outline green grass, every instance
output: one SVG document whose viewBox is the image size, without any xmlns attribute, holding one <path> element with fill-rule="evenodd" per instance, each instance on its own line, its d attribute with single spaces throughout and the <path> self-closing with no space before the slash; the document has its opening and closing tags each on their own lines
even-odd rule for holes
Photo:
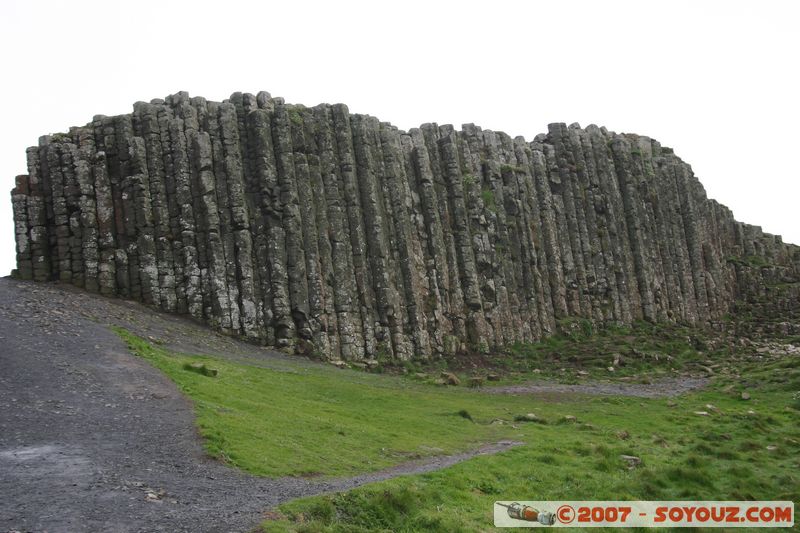
<svg viewBox="0 0 800 533">
<path fill-rule="evenodd" d="M 516 414 L 535 410 L 536 404 L 523 399 L 495 402 L 468 390 L 439 388 L 411 382 L 400 377 L 375 375 L 325 366 L 298 365 L 296 369 L 283 371 L 246 365 L 213 358 L 173 353 L 150 343 L 124 330 L 116 329 L 131 350 L 168 375 L 194 403 L 199 427 L 207 450 L 211 455 L 257 475 L 272 476 L 343 476 L 378 470 L 412 459 L 467 450 L 508 437 L 523 438 L 526 432 L 490 422 L 498 418 L 509 420 Z M 201 363 L 219 371 L 215 378 L 187 369 L 193 363 Z"/>
<path fill-rule="evenodd" d="M 465 191 L 470 191 L 475 184 L 477 180 L 473 174 L 469 173 L 462 174 L 462 179 Z"/>
<path fill-rule="evenodd" d="M 490 188 L 484 188 L 481 192 L 481 196 L 484 206 L 484 208 L 490 212 L 496 212 L 497 208 L 494 193 Z"/>
<path fill-rule="evenodd" d="M 674 377 L 681 372 L 704 374 L 704 366 L 722 364 L 736 354 L 730 343 L 720 342 L 710 345 L 706 344 L 704 332 L 698 328 L 675 324 L 654 324 L 642 321 L 628 326 L 609 325 L 598 329 L 585 319 L 564 319 L 558 325 L 559 333 L 537 342 L 527 343 L 515 343 L 500 351 L 487 354 L 472 353 L 468 358 L 462 355 L 449 359 L 425 363 L 417 362 L 409 372 L 427 372 L 431 379 L 435 378 L 439 368 L 447 368 L 464 379 L 471 375 L 499 374 L 501 380 L 486 385 L 515 383 L 532 379 L 576 383 L 590 379 L 624 379 L 646 381 L 663 377 Z"/>
<path fill-rule="evenodd" d="M 381 469 L 416 457 L 460 451 L 508 437 L 526 444 L 495 456 L 481 456 L 438 472 L 397 478 L 342 493 L 301 499 L 281 505 L 263 525 L 264 531 L 333 532 L 490 531 L 494 500 L 596 499 L 741 499 L 800 500 L 800 363 L 799 359 L 737 360 L 736 372 L 718 374 L 709 389 L 672 400 L 606 397 L 488 395 L 462 388 L 437 387 L 396 376 L 370 374 L 312 365 L 281 371 L 210 358 L 172 353 L 119 329 L 131 349 L 170 376 L 195 403 L 198 425 L 209 453 L 251 473 L 270 476 L 305 475 L 343 476 Z M 580 324 L 547 350 L 571 349 L 572 342 L 622 344 L 631 330 L 600 333 Z M 691 340 L 670 337 L 660 328 L 651 343 L 677 343 L 674 349 L 696 350 Z M 203 363 L 220 371 L 214 378 L 183 369 L 186 363 Z M 515 416 L 533 412 L 546 423 L 514 422 Z M 643 464 L 631 470 L 620 454 L 640 456 Z M 739 398 L 742 389 L 752 394 L 749 402 Z M 710 411 L 710 416 L 698 416 L 695 411 Z"/>
<path fill-rule="evenodd" d="M 302 105 L 291 105 L 287 107 L 287 112 L 289 119 L 294 125 L 299 126 L 303 125 L 303 113 L 307 109 Z"/>
<path fill-rule="evenodd" d="M 754 267 L 756 268 L 764 266 L 771 266 L 770 261 L 766 258 L 761 256 L 755 255 L 747 255 L 749 256 L 737 257 L 730 257 L 726 260 L 731 263 L 736 263 L 745 266 Z"/>
<path fill-rule="evenodd" d="M 389 480 L 343 493 L 302 499 L 279 506 L 277 519 L 263 522 L 263 531 L 341 532 L 486 531 L 492 528 L 492 505 L 495 500 L 594 500 L 603 499 L 626 500 L 800 500 L 800 413 L 792 407 L 792 394 L 784 391 L 800 386 L 796 362 L 787 361 L 752 371 L 754 380 L 779 372 L 788 372 L 792 378 L 777 387 L 765 382 L 752 387 L 753 401 L 743 401 L 726 389 L 732 384 L 724 382 L 705 392 L 685 396 L 674 401 L 615 398 L 593 399 L 570 411 L 577 413 L 578 423 L 562 422 L 537 428 L 536 439 L 523 446 L 496 456 L 480 457 L 438 472 Z M 642 458 L 642 465 L 630 470 L 619 457 L 621 453 Z M 718 408 L 709 417 L 696 415 L 693 411 L 706 410 L 706 403 Z M 623 428 L 630 436 L 622 440 L 617 432 Z M 549 407 L 563 410 L 564 404 L 555 404 Z"/>
<path fill-rule="evenodd" d="M 586 378 L 617 379 L 621 378 L 644 382 L 662 377 L 674 377 L 682 373 L 705 375 L 709 370 L 726 371 L 732 361 L 738 360 L 747 350 L 738 345 L 735 338 L 707 338 L 707 333 L 698 328 L 676 324 L 655 324 L 642 321 L 628 326 L 612 326 L 596 329 L 586 320 L 569 320 L 559 324 L 560 333 L 536 343 L 517 343 L 509 347 L 507 357 L 499 361 L 523 371 L 517 378 L 529 379 L 531 369 L 536 369 L 540 378 L 553 378 L 568 382 L 578 382 Z M 607 369 L 613 366 L 613 372 Z"/>
</svg>

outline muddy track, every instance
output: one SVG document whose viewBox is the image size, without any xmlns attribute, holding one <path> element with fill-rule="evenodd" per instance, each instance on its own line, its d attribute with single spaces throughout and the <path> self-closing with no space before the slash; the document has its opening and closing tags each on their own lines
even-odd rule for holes
<svg viewBox="0 0 800 533">
<path fill-rule="evenodd" d="M 182 318 L 154 313 L 141 305 L 89 295 L 54 285 L 30 284 L 2 278 L 0 282 L 0 513 L 0 532 L 231 532 L 252 530 L 267 509 L 293 498 L 346 489 L 388 478 L 443 468 L 480 454 L 496 453 L 519 443 L 501 442 L 466 453 L 414 461 L 381 471 L 344 479 L 322 480 L 291 478 L 267 479 L 250 476 L 207 457 L 195 429 L 191 406 L 166 376 L 130 353 L 108 325 L 124 325 L 139 334 L 165 340 L 174 349 L 226 356 L 276 368 L 316 364 L 222 337 Z"/>
</svg>

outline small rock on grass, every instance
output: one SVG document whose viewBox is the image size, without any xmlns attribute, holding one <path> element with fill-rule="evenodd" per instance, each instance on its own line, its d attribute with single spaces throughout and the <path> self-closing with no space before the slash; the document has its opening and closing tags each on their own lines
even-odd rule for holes
<svg viewBox="0 0 800 533">
<path fill-rule="evenodd" d="M 204 363 L 187 363 L 182 367 L 186 370 L 200 374 L 209 377 L 216 377 L 218 374 L 218 369 L 214 368 L 207 367 Z"/>
<path fill-rule="evenodd" d="M 620 455 L 620 459 L 621 459 L 627 463 L 629 469 L 633 469 L 642 464 L 641 458 L 634 456 L 628 455 Z"/>
<path fill-rule="evenodd" d="M 741 399 L 744 400 L 749 400 L 751 397 L 749 393 L 745 391 L 744 390 L 741 394 Z"/>
<path fill-rule="evenodd" d="M 460 379 L 454 374 L 450 372 L 441 372 L 441 378 L 445 380 L 446 384 L 456 386 L 460 385 Z"/>
<path fill-rule="evenodd" d="M 617 431 L 616 435 L 619 439 L 624 440 L 628 440 L 631 436 L 629 432 L 625 430 L 623 430 L 618 432 Z"/>
<path fill-rule="evenodd" d="M 546 424 L 547 422 L 533 413 L 528 413 L 523 415 L 519 415 L 515 417 L 515 421 L 522 422 L 534 422 L 542 424 Z"/>
</svg>

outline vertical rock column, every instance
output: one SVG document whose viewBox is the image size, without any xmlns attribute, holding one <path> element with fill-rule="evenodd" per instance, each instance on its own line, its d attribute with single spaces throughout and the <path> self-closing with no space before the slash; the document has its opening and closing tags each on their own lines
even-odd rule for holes
<svg viewBox="0 0 800 533">
<path fill-rule="evenodd" d="M 303 245 L 302 221 L 300 211 L 291 134 L 289 110 L 285 104 L 277 103 L 273 112 L 272 130 L 281 205 L 282 209 L 280 224 L 285 235 L 285 263 L 286 267 L 285 278 L 273 280 L 285 285 L 289 298 L 289 306 L 290 316 L 284 318 L 285 322 L 280 326 L 277 339 L 286 346 L 295 346 L 297 337 L 304 339 L 310 339 L 308 291 L 306 271 L 305 251 Z"/>
<path fill-rule="evenodd" d="M 466 339 L 473 349 L 485 351 L 488 347 L 488 340 L 491 336 L 488 325 L 482 312 L 482 305 L 475 258 L 472 246 L 468 216 L 465 200 L 462 175 L 459 163 L 455 132 L 447 131 L 437 142 L 442 164 L 442 173 L 447 189 L 447 198 L 452 218 L 450 228 L 452 232 L 458 271 L 457 277 L 450 281 L 459 282 L 466 307 Z"/>
<path fill-rule="evenodd" d="M 47 210 L 45 202 L 45 194 L 40 165 L 39 150 L 36 146 L 26 150 L 28 171 L 26 204 L 28 231 L 26 235 L 17 233 L 18 238 L 27 239 L 30 247 L 30 254 L 32 273 L 32 279 L 36 281 L 48 281 L 51 275 L 50 250 L 48 239 Z M 15 220 L 20 216 L 15 213 Z"/>
<path fill-rule="evenodd" d="M 104 295 L 135 299 L 162 310 L 187 314 L 219 330 L 291 352 L 351 360 L 451 356 L 467 351 L 489 351 L 548 335 L 580 318 L 599 324 L 640 320 L 712 323 L 743 298 L 757 306 L 774 297 L 776 307 L 791 309 L 793 293 L 777 295 L 776 288 L 800 277 L 800 250 L 754 226 L 736 222 L 730 210 L 710 199 L 690 168 L 668 148 L 645 136 L 614 133 L 596 126 L 552 124 L 531 142 L 467 124 L 461 130 L 429 123 L 407 133 L 367 115 L 351 115 L 345 105 L 293 106 L 266 93 L 236 93 L 220 104 L 179 92 L 166 98 L 136 103 L 132 114 L 94 117 L 88 125 L 44 137 L 27 152 L 27 175 L 17 177 L 12 194 L 18 277 L 69 283 Z"/>
<path fill-rule="evenodd" d="M 33 224 L 29 222 L 28 207 L 28 201 L 31 196 L 29 179 L 29 175 L 20 175 L 15 178 L 15 186 L 11 193 L 14 226 L 16 246 L 16 253 L 17 275 L 22 279 L 28 280 L 33 279 L 33 265 L 30 234 Z"/>
<path fill-rule="evenodd" d="M 72 217 L 80 228 L 80 256 L 82 260 L 83 285 L 88 291 L 99 292 L 100 286 L 100 250 L 95 183 L 96 179 L 93 170 L 95 151 L 93 131 L 88 127 L 75 129 L 78 150 L 74 153 L 75 177 L 79 196 L 78 203 L 78 213 Z"/>
<path fill-rule="evenodd" d="M 325 205 L 327 228 L 326 235 L 330 252 L 330 271 L 325 274 L 331 278 L 333 306 L 338 329 L 339 351 L 338 355 L 345 359 L 352 360 L 362 359 L 364 355 L 363 327 L 353 260 L 353 253 L 347 215 L 347 204 L 343 194 L 343 182 L 340 177 L 341 171 L 336 150 L 336 142 L 332 128 L 333 124 L 332 112 L 329 106 L 323 105 L 314 108 L 314 122 L 313 129 L 318 151 L 320 179 L 322 180 L 322 190 L 315 190 L 315 197 Z"/>
</svg>

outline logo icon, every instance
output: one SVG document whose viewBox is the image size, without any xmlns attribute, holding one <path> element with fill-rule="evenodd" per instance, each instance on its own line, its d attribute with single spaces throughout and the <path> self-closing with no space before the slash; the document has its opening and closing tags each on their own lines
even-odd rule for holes
<svg viewBox="0 0 800 533">
<path fill-rule="evenodd" d="M 543 525 L 553 525 L 556 520 L 556 516 L 551 512 L 545 511 L 541 511 L 533 507 L 514 502 L 509 505 L 507 505 L 496 501 L 496 505 L 506 508 L 509 517 L 513 519 L 531 522 L 537 522 Z"/>
</svg>

